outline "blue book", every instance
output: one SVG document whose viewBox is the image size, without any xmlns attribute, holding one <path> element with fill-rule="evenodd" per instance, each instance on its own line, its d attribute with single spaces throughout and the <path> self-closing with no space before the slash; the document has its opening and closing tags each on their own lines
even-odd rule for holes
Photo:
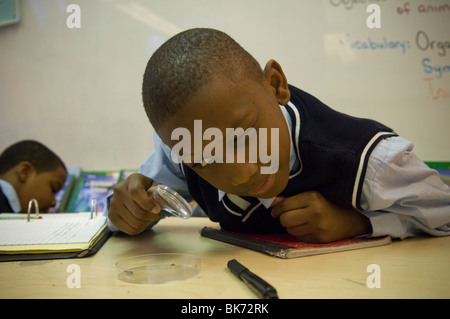
<svg viewBox="0 0 450 319">
<path fill-rule="evenodd" d="M 112 192 L 113 188 L 118 182 L 120 175 L 120 171 L 83 171 L 80 175 L 74 187 L 70 200 L 66 209 L 67 212 L 90 212 L 92 204 L 92 199 L 96 199 L 98 212 L 102 212 L 105 208 L 106 196 Z"/>
</svg>

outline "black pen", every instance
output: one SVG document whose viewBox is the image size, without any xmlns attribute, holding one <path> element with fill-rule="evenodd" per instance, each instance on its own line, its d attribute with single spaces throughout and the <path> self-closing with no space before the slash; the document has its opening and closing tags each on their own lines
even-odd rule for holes
<svg viewBox="0 0 450 319">
<path fill-rule="evenodd" d="M 231 272 L 239 278 L 255 293 L 261 298 L 266 299 L 279 299 L 275 288 L 268 283 L 264 280 L 253 273 L 248 269 L 234 259 L 229 261 L 227 265 Z"/>
</svg>

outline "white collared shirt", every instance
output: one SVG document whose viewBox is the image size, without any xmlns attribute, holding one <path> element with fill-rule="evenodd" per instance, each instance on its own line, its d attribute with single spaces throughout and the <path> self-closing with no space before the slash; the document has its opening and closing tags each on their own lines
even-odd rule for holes
<svg viewBox="0 0 450 319">
<path fill-rule="evenodd" d="M 7 199 L 13 211 L 13 212 L 17 213 L 21 211 L 21 206 L 19 201 L 18 196 L 13 186 L 8 182 L 0 179 L 0 186 L 1 188 L 3 193 Z"/>
</svg>

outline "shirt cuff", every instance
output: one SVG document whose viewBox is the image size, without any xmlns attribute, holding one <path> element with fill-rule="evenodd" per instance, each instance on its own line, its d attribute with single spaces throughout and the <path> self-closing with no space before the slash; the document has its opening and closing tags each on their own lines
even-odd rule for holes
<svg viewBox="0 0 450 319">
<path fill-rule="evenodd" d="M 369 218 L 372 228 L 372 233 L 365 236 L 366 237 L 377 237 L 389 235 L 390 236 L 399 238 L 403 238 L 402 234 L 405 234 L 405 228 L 398 214 L 389 213 L 389 212 L 378 211 L 374 212 L 366 211 L 361 213 Z"/>
</svg>

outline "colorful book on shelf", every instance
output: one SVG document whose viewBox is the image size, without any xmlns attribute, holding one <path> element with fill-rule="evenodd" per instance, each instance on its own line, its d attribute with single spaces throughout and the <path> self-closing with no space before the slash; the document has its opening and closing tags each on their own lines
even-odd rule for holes
<svg viewBox="0 0 450 319">
<path fill-rule="evenodd" d="M 112 192 L 113 188 L 118 182 L 120 175 L 120 171 L 82 171 L 74 186 L 69 202 L 66 208 L 66 212 L 85 212 L 91 210 L 92 200 L 95 197 L 97 204 L 97 209 L 99 212 L 103 211 L 106 199 L 106 196 Z"/>
<path fill-rule="evenodd" d="M 324 244 L 318 244 L 302 242 L 295 237 L 288 234 L 247 234 L 239 233 L 208 227 L 204 227 L 201 231 L 202 236 L 254 250 L 276 257 L 283 258 L 294 258 L 343 251 L 386 245 L 391 243 L 391 239 L 389 236 L 374 238 L 355 238 L 337 241 Z"/>
<path fill-rule="evenodd" d="M 0 214 L 0 261 L 11 261 L 37 259 L 79 258 L 91 255 L 98 251 L 111 234 L 108 228 L 106 217 L 100 214 L 84 213 L 59 213 L 57 214 L 44 214 L 37 216 L 40 218 L 31 218 L 27 221 L 27 214 Z"/>
<path fill-rule="evenodd" d="M 55 207 L 50 210 L 49 213 L 62 212 L 66 211 L 67 206 L 71 196 L 73 188 L 77 180 L 81 173 L 81 168 L 77 167 L 67 168 L 68 174 L 66 181 L 63 187 L 55 196 L 56 203 L 57 203 Z"/>
<path fill-rule="evenodd" d="M 430 168 L 434 169 L 441 175 L 450 176 L 450 162 L 426 162 L 426 163 Z"/>
<path fill-rule="evenodd" d="M 436 170 L 439 174 L 443 182 L 450 186 L 450 162 L 425 162 L 429 167 Z"/>
</svg>

